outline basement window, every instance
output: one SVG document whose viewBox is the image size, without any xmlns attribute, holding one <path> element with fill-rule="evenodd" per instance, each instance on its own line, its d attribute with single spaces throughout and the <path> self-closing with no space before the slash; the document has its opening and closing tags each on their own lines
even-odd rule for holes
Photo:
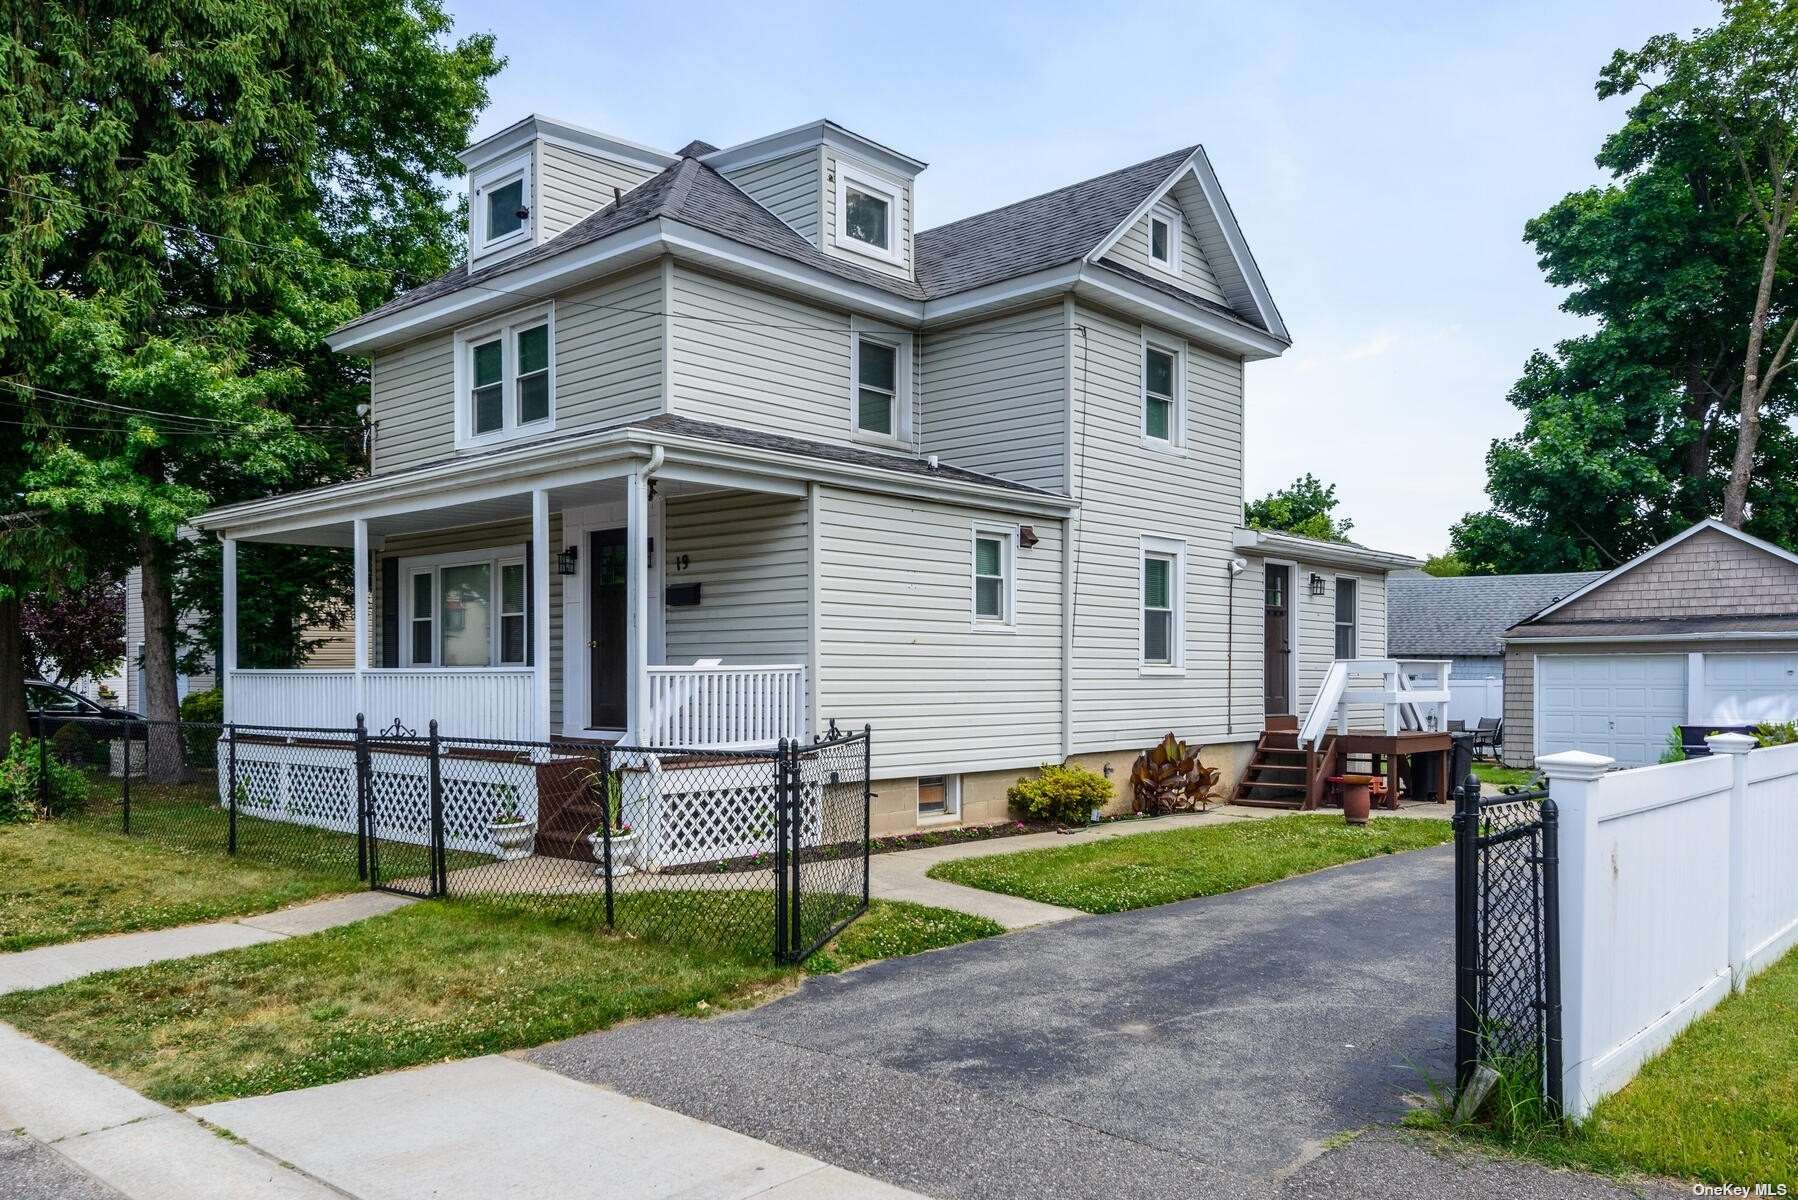
<svg viewBox="0 0 1798 1200">
<path fill-rule="evenodd" d="M 918 804 L 917 813 L 919 820 L 951 820 L 960 816 L 959 776 L 938 776 L 921 777 L 918 781 Z"/>
</svg>

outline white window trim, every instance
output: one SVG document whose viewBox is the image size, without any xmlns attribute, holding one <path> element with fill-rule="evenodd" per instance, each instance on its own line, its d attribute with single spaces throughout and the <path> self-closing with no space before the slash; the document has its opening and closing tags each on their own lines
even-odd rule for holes
<svg viewBox="0 0 1798 1200">
<path fill-rule="evenodd" d="M 945 774 L 938 776 L 919 776 L 919 784 L 926 778 L 939 777 L 943 779 L 945 787 L 945 812 L 926 814 L 921 810 L 921 795 L 918 802 L 919 806 L 914 815 L 919 826 L 929 825 L 959 823 L 961 819 L 962 808 L 961 801 L 961 777 L 957 774 Z"/>
<path fill-rule="evenodd" d="M 838 158 L 835 163 L 835 245 L 840 250 L 903 266 L 905 262 L 903 226 L 901 208 L 904 190 L 904 184 Z M 846 232 L 846 191 L 851 185 L 857 190 L 886 199 L 889 207 L 889 247 L 881 248 L 848 236 Z"/>
<path fill-rule="evenodd" d="M 1186 605 L 1185 590 L 1187 545 L 1184 539 L 1145 534 L 1139 538 L 1139 551 L 1135 565 L 1138 588 L 1136 645 L 1138 651 L 1139 673 L 1146 676 L 1180 676 L 1185 674 L 1185 621 Z M 1144 655 L 1146 639 L 1146 581 L 1143 563 L 1151 555 L 1172 558 L 1173 567 L 1170 589 L 1171 608 L 1170 661 L 1166 663 L 1151 663 Z"/>
<path fill-rule="evenodd" d="M 1139 434 L 1144 447 L 1160 452 L 1184 454 L 1186 371 L 1187 346 L 1183 340 L 1165 336 L 1145 326 L 1142 330 L 1142 347 L 1139 359 Z M 1172 410 L 1170 417 L 1169 438 L 1165 440 L 1153 437 L 1147 431 L 1147 416 L 1149 397 L 1147 382 L 1148 351 L 1152 348 L 1174 357 Z"/>
<path fill-rule="evenodd" d="M 529 656 L 530 584 L 529 569 L 520 545 L 400 558 L 398 571 L 400 584 L 399 609 L 400 639 L 400 659 L 403 666 L 416 668 L 425 667 L 448 671 L 516 671 L 529 669 L 528 662 L 500 663 L 502 637 L 500 569 L 512 565 L 524 565 L 526 573 L 527 660 Z M 493 590 L 489 642 L 490 665 L 485 667 L 439 667 L 441 640 L 441 569 L 447 567 L 489 564 Z M 433 580 L 432 643 L 430 661 L 422 662 L 413 659 L 413 581 L 415 576 L 429 572 Z"/>
<path fill-rule="evenodd" d="M 458 330 L 454 336 L 454 381 L 456 404 L 456 449 L 470 449 L 555 431 L 556 420 L 556 331 L 554 302 L 546 302 Z M 542 323 L 547 324 L 548 417 L 524 425 L 516 422 L 516 331 Z M 475 345 L 492 339 L 496 335 L 502 339 L 502 425 L 498 430 L 477 434 L 474 430 L 472 353 Z"/>
<path fill-rule="evenodd" d="M 1016 550 L 1016 527 L 1011 525 L 977 521 L 971 527 L 968 545 L 968 567 L 970 587 L 970 624 L 976 632 L 1010 633 L 1016 630 L 1016 591 L 1017 587 Z M 1002 596 L 1003 618 L 981 617 L 977 612 L 976 542 L 982 538 L 998 539 L 1001 544 Z"/>
<path fill-rule="evenodd" d="M 1155 258 L 1153 251 L 1152 225 L 1149 230 L 1146 257 L 1151 266 L 1160 271 L 1176 276 L 1180 273 L 1182 234 L 1182 215 L 1178 209 L 1167 205 L 1158 205 L 1150 211 L 1146 220 L 1164 222 L 1168 227 L 1168 242 L 1169 258 L 1165 261 Z"/>
<path fill-rule="evenodd" d="M 915 405 L 912 393 L 914 346 L 912 334 L 858 321 L 852 321 L 851 351 L 849 377 L 849 426 L 852 439 L 890 447 L 910 448 L 913 437 L 913 414 Z M 859 425 L 860 349 L 864 339 L 893 348 L 895 353 L 894 433 L 890 435 L 862 429 Z"/>
<path fill-rule="evenodd" d="M 533 150 L 528 149 L 486 165 L 469 176 L 469 222 L 471 263 L 482 258 L 534 244 L 538 212 L 534 188 Z M 503 187 L 515 178 L 522 179 L 521 202 L 530 214 L 517 231 L 492 240 L 486 238 L 486 193 L 496 187 Z"/>
<path fill-rule="evenodd" d="M 1338 575 L 1333 577 L 1330 600 L 1332 615 L 1332 645 L 1333 659 L 1342 657 L 1335 654 L 1337 635 L 1345 623 L 1339 619 L 1337 609 L 1340 586 L 1345 580 L 1353 584 L 1354 610 L 1350 621 L 1346 622 L 1353 634 L 1354 645 L 1351 654 L 1347 656 L 1347 660 L 1353 660 L 1359 656 L 1360 648 L 1360 601 L 1362 594 L 1360 577 L 1351 575 Z"/>
</svg>

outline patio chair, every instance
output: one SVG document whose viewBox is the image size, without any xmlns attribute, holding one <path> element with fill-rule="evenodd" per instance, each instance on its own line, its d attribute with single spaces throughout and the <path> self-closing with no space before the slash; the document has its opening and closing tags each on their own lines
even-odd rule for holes
<svg viewBox="0 0 1798 1200">
<path fill-rule="evenodd" d="M 1447 722 L 1447 732 L 1454 733 L 1465 732 L 1466 728 L 1466 724 L 1464 719 L 1449 719 Z"/>
<path fill-rule="evenodd" d="M 1474 751 L 1476 758 L 1483 753 L 1496 757 L 1502 742 L 1502 718 L 1482 717 L 1477 724 L 1474 741 Z"/>
</svg>

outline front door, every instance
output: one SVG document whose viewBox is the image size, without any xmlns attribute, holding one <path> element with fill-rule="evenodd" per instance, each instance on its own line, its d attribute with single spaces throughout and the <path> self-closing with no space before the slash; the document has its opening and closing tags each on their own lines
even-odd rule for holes
<svg viewBox="0 0 1798 1200">
<path fill-rule="evenodd" d="M 1291 663 L 1290 566 L 1269 564 L 1265 569 L 1264 693 L 1266 713 L 1283 715 L 1293 713 L 1293 698 L 1290 693 Z"/>
<path fill-rule="evenodd" d="M 590 729 L 623 730 L 628 727 L 628 632 L 627 541 L 625 528 L 593 531 L 589 536 L 589 561 L 588 576 Z"/>
</svg>

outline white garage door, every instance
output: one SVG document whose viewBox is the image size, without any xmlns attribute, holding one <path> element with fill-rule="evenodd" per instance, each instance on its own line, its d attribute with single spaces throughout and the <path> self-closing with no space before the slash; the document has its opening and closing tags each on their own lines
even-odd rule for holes
<svg viewBox="0 0 1798 1200">
<path fill-rule="evenodd" d="M 1611 756 L 1624 766 L 1656 763 L 1664 752 L 1671 729 L 1686 718 L 1687 661 L 1684 655 L 1550 655 L 1537 658 L 1537 754 L 1546 754 L 1575 749 Z"/>
<path fill-rule="evenodd" d="M 1791 720 L 1798 715 L 1798 653 L 1707 653 L 1704 660 L 1705 694 L 1698 708 L 1704 720 L 1720 725 L 1744 725 Z"/>
</svg>

